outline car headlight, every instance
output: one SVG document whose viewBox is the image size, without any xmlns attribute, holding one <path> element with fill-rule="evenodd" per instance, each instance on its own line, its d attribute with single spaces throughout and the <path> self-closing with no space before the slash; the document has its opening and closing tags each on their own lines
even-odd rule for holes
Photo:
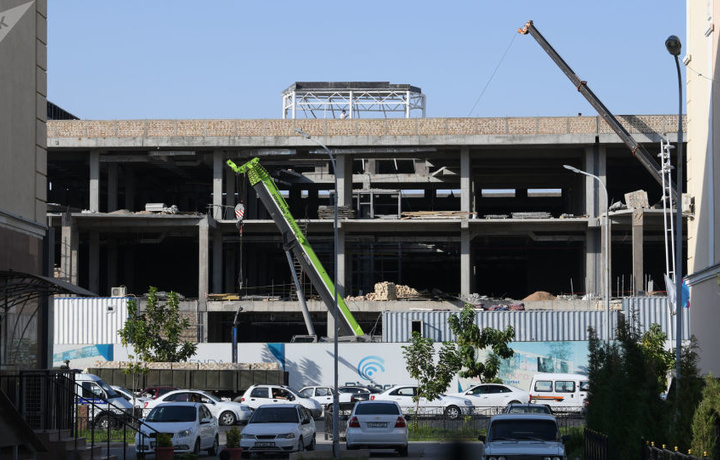
<svg viewBox="0 0 720 460">
<path fill-rule="evenodd" d="M 281 434 L 277 435 L 277 438 L 292 439 L 296 438 L 296 434 L 292 432 L 291 433 Z"/>
<path fill-rule="evenodd" d="M 186 429 L 177 433 L 178 437 L 190 437 L 193 433 L 191 429 Z"/>
<path fill-rule="evenodd" d="M 469 400 L 465 400 L 464 404 L 467 406 L 471 406 L 473 405 L 471 401 Z"/>
<path fill-rule="evenodd" d="M 241 436 L 242 439 L 251 440 L 256 438 L 255 435 L 250 434 L 246 434 L 242 433 Z"/>
</svg>

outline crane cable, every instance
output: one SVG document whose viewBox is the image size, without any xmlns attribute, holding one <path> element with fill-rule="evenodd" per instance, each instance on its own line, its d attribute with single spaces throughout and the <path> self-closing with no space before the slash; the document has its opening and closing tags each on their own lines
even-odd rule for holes
<svg viewBox="0 0 720 460">
<path fill-rule="evenodd" d="M 239 234 L 239 267 L 237 283 L 238 285 L 238 292 L 242 291 L 244 285 L 243 274 L 243 232 L 245 208 L 243 201 L 243 194 L 246 183 L 240 184 L 240 175 L 236 173 L 236 179 L 235 188 L 238 194 L 238 202 L 235 207 L 235 216 L 237 220 L 236 224 Z M 246 178 L 246 174 L 242 176 Z"/>
</svg>

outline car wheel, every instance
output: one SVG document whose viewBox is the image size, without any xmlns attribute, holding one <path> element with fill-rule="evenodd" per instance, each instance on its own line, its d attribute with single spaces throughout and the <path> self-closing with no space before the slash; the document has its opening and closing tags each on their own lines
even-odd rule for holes
<svg viewBox="0 0 720 460">
<path fill-rule="evenodd" d="M 219 418 L 219 422 L 221 425 L 225 425 L 230 426 L 234 425 L 236 421 L 236 417 L 235 414 L 229 411 L 226 411 L 221 414 Z"/>
<path fill-rule="evenodd" d="M 308 451 L 312 451 L 315 450 L 316 442 L 316 434 L 313 434 L 311 441 L 307 448 Z"/>
<path fill-rule="evenodd" d="M 101 414 L 103 415 L 98 416 L 95 421 L 95 426 L 101 430 L 107 430 L 115 425 L 114 421 L 112 420 L 110 416 L 106 414 Z"/>
<path fill-rule="evenodd" d="M 445 409 L 445 414 L 448 419 L 454 420 L 460 417 L 460 410 L 458 406 L 451 405 Z"/>
<path fill-rule="evenodd" d="M 208 455 L 212 456 L 216 456 L 218 454 L 219 446 L 219 441 L 218 436 L 216 436 L 213 443 L 212 447 L 208 450 Z"/>
<path fill-rule="evenodd" d="M 399 456 L 404 457 L 408 457 L 408 447 L 407 445 L 399 448 L 398 451 Z"/>
<path fill-rule="evenodd" d="M 199 455 L 201 444 L 199 436 L 196 440 L 193 452 L 195 455 Z"/>
</svg>

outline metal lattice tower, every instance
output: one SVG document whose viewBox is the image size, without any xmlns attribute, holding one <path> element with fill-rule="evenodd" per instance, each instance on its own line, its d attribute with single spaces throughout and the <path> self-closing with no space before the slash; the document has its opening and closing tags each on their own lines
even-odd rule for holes
<svg viewBox="0 0 720 460">
<path fill-rule="evenodd" d="M 333 118 L 425 118 L 426 100 L 420 88 L 405 84 L 391 84 L 387 82 L 296 82 L 283 92 L 283 119 L 308 118 L 320 119 Z"/>
</svg>

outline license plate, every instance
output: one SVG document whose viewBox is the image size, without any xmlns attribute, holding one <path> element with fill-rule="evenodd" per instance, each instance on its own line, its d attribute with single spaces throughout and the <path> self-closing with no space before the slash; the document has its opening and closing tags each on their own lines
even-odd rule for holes
<svg viewBox="0 0 720 460">
<path fill-rule="evenodd" d="M 368 428 L 386 428 L 387 426 L 387 422 L 368 422 L 367 424 Z"/>
<path fill-rule="evenodd" d="M 275 447 L 275 443 L 273 442 L 256 442 L 255 445 L 255 447 Z"/>
</svg>

